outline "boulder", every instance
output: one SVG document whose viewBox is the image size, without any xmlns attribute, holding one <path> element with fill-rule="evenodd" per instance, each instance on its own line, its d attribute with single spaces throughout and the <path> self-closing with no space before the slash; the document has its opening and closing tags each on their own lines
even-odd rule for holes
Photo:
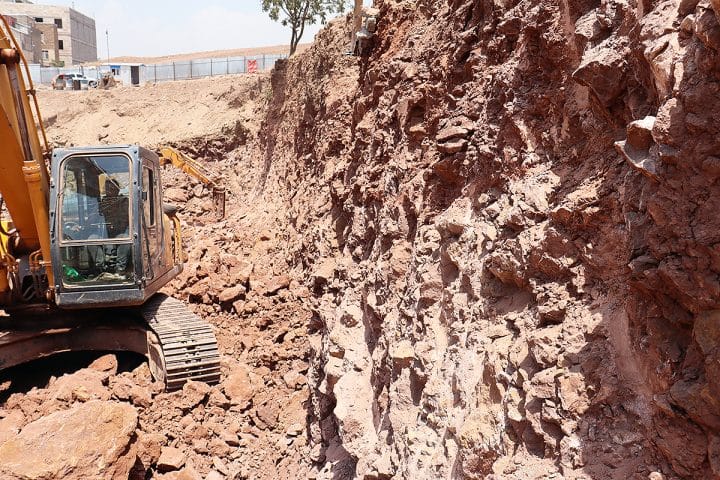
<svg viewBox="0 0 720 480">
<path fill-rule="evenodd" d="M 143 433 L 138 436 L 138 455 L 144 467 L 147 468 L 157 463 L 162 453 L 162 447 L 166 441 L 166 439 L 164 435 L 157 433 Z"/>
<path fill-rule="evenodd" d="M 205 383 L 193 381 L 189 381 L 183 386 L 182 395 L 177 405 L 177 406 L 184 410 L 189 410 L 204 402 L 209 395 L 211 390 L 211 387 Z"/>
<path fill-rule="evenodd" d="M 647 116 L 642 119 L 631 122 L 627 128 L 627 142 L 634 148 L 638 150 L 648 150 L 653 143 L 652 131 L 655 124 L 656 118 L 653 116 Z"/>
<path fill-rule="evenodd" d="M 12 410 L 5 415 L 4 417 L 0 419 L 0 444 L 16 436 L 20 431 L 25 421 L 25 417 L 21 410 Z"/>
<path fill-rule="evenodd" d="M 163 447 L 161 450 L 160 456 L 157 462 L 157 467 L 160 472 L 167 472 L 181 469 L 185 465 L 186 459 L 185 454 L 179 449 L 172 447 Z"/>
<path fill-rule="evenodd" d="M 96 371 L 105 373 L 108 377 L 112 375 L 116 375 L 118 370 L 118 364 L 117 357 L 113 354 L 107 354 L 98 358 L 89 365 L 88 368 Z"/>
<path fill-rule="evenodd" d="M 280 405 L 275 399 L 271 398 L 266 401 L 255 409 L 256 417 L 256 422 L 260 428 L 266 427 L 272 429 L 276 427 L 280 411 Z"/>
<path fill-rule="evenodd" d="M 286 275 L 281 275 L 272 278 L 267 282 L 265 286 L 267 295 L 271 295 L 276 293 L 281 290 L 289 287 L 290 283 L 290 278 Z"/>
<path fill-rule="evenodd" d="M 254 390 L 252 382 L 250 378 L 248 368 L 244 365 L 237 365 L 230 373 L 223 383 L 223 389 L 231 404 L 245 408 L 249 405 L 254 395 Z"/>
<path fill-rule="evenodd" d="M 234 283 L 240 285 L 240 284 L 245 285 L 248 281 L 253 272 L 254 268 L 254 264 L 246 261 L 238 261 L 238 263 L 229 267 L 228 275 L 230 280 Z"/>
<path fill-rule="evenodd" d="M 439 131 L 435 139 L 440 143 L 459 138 L 465 138 L 469 132 L 467 128 L 456 126 L 450 126 L 452 127 L 447 127 Z"/>
<path fill-rule="evenodd" d="M 647 177 L 655 180 L 659 180 L 658 163 L 656 156 L 649 153 L 648 151 L 638 150 L 632 147 L 628 141 L 619 141 L 614 144 L 616 149 L 632 167 Z"/>
<path fill-rule="evenodd" d="M 81 478 L 126 480 L 136 460 L 135 430 L 138 423 L 138 415 L 135 409 L 129 405 L 102 401 L 91 401 L 67 410 L 54 413 L 29 424 L 17 436 L 0 445 L 0 478 L 8 478 L 28 480 L 47 480 L 61 478 Z"/>
<path fill-rule="evenodd" d="M 336 262 L 332 259 L 324 259 L 316 268 L 313 273 L 311 277 L 315 286 L 321 286 L 330 282 L 333 278 L 335 274 L 337 267 Z"/>
<path fill-rule="evenodd" d="M 452 154 L 457 153 L 463 151 L 467 146 L 469 142 L 465 139 L 453 139 L 443 143 L 439 143 L 437 148 L 441 152 L 448 154 Z"/>
<path fill-rule="evenodd" d="M 164 200 L 171 203 L 184 204 L 189 200 L 189 195 L 187 191 L 183 189 L 171 187 L 164 189 L 163 194 Z"/>
<path fill-rule="evenodd" d="M 627 60 L 630 56 L 625 49 L 603 44 L 586 52 L 580 65 L 572 76 L 573 80 L 589 88 L 601 104 L 606 107 L 610 106 L 620 95 L 626 86 Z"/>
<path fill-rule="evenodd" d="M 590 401 L 587 394 L 584 378 L 582 374 L 575 372 L 568 372 L 556 378 L 558 396 L 564 410 L 578 416 L 582 415 L 590 408 Z"/>
<path fill-rule="evenodd" d="M 93 369 L 86 368 L 73 373 L 62 376 L 50 386 L 49 390 L 52 398 L 69 402 L 76 400 L 85 401 L 90 399 L 109 400 L 112 393 L 103 385 L 108 377 L 107 372 L 103 372 Z"/>
<path fill-rule="evenodd" d="M 244 285 L 238 285 L 231 287 L 224 290 L 219 294 L 218 299 L 220 303 L 224 303 L 233 302 L 242 297 L 246 293 L 246 289 Z"/>
</svg>

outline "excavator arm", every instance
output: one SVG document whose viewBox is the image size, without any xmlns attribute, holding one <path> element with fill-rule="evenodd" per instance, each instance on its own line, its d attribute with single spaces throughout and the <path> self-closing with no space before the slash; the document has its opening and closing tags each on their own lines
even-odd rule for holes
<svg viewBox="0 0 720 480">
<path fill-rule="evenodd" d="M 213 202 L 218 220 L 224 218 L 225 214 L 225 188 L 218 185 L 217 181 L 212 179 L 211 175 L 200 163 L 179 151 L 171 147 L 163 147 L 159 153 L 159 157 L 161 165 L 171 165 L 181 170 L 187 174 L 197 179 L 207 186 L 212 189 Z"/>
</svg>

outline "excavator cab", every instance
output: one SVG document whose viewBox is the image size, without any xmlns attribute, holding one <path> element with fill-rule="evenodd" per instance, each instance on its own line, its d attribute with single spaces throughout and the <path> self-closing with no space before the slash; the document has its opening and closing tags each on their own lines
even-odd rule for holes
<svg viewBox="0 0 720 480">
<path fill-rule="evenodd" d="M 176 261 L 175 224 L 171 217 L 163 212 L 159 160 L 157 154 L 138 146 L 103 147 L 54 149 L 52 165 L 50 199 L 51 256 L 55 282 L 55 301 L 59 307 L 69 309 L 96 307 L 112 307 L 141 305 L 182 270 L 182 261 Z"/>
</svg>

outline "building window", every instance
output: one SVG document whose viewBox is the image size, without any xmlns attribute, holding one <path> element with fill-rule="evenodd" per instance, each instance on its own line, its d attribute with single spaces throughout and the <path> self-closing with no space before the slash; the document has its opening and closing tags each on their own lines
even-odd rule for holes
<svg viewBox="0 0 720 480">
<path fill-rule="evenodd" d="M 49 51 L 47 50 L 43 50 L 42 52 L 42 56 L 44 60 L 49 60 Z"/>
<path fill-rule="evenodd" d="M 62 40 L 58 40 L 58 46 L 59 50 L 64 50 L 64 41 Z"/>
<path fill-rule="evenodd" d="M 64 28 L 63 27 L 63 24 L 62 19 L 55 19 L 54 22 L 56 26 L 60 29 Z"/>
<path fill-rule="evenodd" d="M 43 18 L 41 17 L 36 17 L 35 20 L 36 23 L 43 23 Z"/>
</svg>

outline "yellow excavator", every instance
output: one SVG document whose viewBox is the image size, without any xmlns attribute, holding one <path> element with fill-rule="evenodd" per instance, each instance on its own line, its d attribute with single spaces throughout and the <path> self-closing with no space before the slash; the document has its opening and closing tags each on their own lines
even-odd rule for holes
<svg viewBox="0 0 720 480">
<path fill-rule="evenodd" d="M 191 312 L 181 301 L 157 292 L 182 271 L 184 255 L 179 221 L 175 209 L 162 202 L 161 165 L 170 163 L 200 178 L 206 185 L 215 186 L 207 175 L 199 175 L 201 166 L 173 149 L 163 151 L 162 156 L 137 145 L 80 147 L 49 150 L 28 65 L 5 19 L 0 15 L 0 244 L 0 370 L 59 352 L 84 350 L 137 352 L 148 357 L 151 373 L 170 390 L 181 388 L 186 381 L 218 382 L 220 374 L 217 341 L 209 324 Z M 213 194 L 219 203 L 220 192 Z"/>
</svg>

